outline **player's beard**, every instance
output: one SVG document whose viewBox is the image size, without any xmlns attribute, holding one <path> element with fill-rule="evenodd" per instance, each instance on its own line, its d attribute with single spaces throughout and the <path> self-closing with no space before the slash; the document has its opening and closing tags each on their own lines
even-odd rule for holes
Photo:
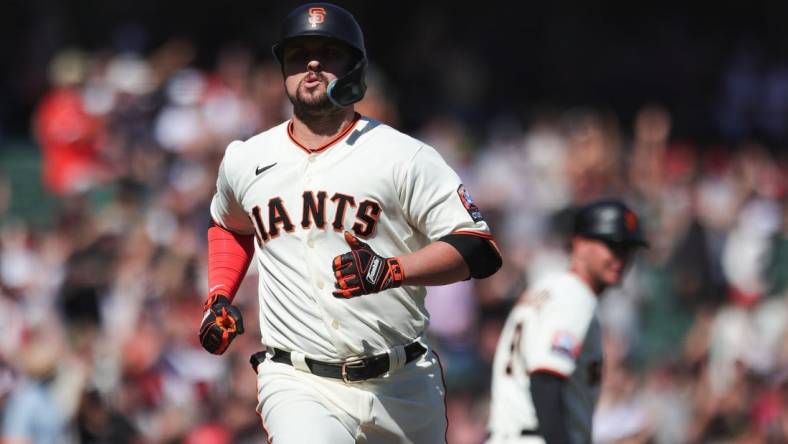
<svg viewBox="0 0 788 444">
<path fill-rule="evenodd" d="M 340 109 L 329 99 L 327 92 L 327 88 L 323 90 L 320 94 L 308 97 L 304 92 L 302 86 L 305 81 L 305 77 L 299 83 L 294 94 L 288 93 L 288 97 L 294 107 L 294 114 L 300 119 L 306 121 L 317 118 L 325 118 Z M 320 78 L 326 86 L 328 83 L 325 78 L 321 74 Z"/>
</svg>

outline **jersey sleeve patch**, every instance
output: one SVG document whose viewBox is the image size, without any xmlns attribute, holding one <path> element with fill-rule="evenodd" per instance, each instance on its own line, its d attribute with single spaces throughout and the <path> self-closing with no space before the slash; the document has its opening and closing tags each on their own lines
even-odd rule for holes
<svg viewBox="0 0 788 444">
<path fill-rule="evenodd" d="M 470 194 L 466 189 L 462 183 L 458 188 L 457 192 L 462 203 L 466 210 L 472 218 L 474 222 L 479 222 L 483 220 L 483 217 L 480 210 L 475 204 Z"/>
<path fill-rule="evenodd" d="M 568 332 L 564 331 L 559 331 L 554 334 L 551 345 L 551 351 L 555 353 L 563 355 L 572 359 L 576 359 L 579 355 L 581 350 L 581 344 L 575 336 Z"/>
</svg>

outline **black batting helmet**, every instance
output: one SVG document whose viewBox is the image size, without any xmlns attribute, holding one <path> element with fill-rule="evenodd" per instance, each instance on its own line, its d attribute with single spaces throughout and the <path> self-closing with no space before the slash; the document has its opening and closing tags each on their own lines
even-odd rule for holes
<svg viewBox="0 0 788 444">
<path fill-rule="evenodd" d="M 608 242 L 638 246 L 648 247 L 648 243 L 645 239 L 638 216 L 622 202 L 616 199 L 606 199 L 593 202 L 580 208 L 575 215 L 573 234 Z"/>
<path fill-rule="evenodd" d="M 346 75 L 331 82 L 328 87 L 328 96 L 335 105 L 343 107 L 348 106 L 362 99 L 366 90 L 366 85 L 364 79 L 367 63 L 366 53 L 363 34 L 361 28 L 351 13 L 336 5 L 328 3 L 309 3 L 294 9 L 285 19 L 282 26 L 279 41 L 273 45 L 272 50 L 275 57 L 282 65 L 284 50 L 287 44 L 294 39 L 302 37 L 313 36 L 329 38 L 339 41 L 349 46 L 354 52 L 356 59 L 354 66 Z"/>
</svg>

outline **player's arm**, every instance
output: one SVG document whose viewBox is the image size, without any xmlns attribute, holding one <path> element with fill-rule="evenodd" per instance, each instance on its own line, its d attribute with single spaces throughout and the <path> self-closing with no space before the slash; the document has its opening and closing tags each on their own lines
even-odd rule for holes
<svg viewBox="0 0 788 444">
<path fill-rule="evenodd" d="M 222 354 L 236 336 L 244 333 L 242 316 L 240 310 L 232 305 L 232 301 L 246 273 L 254 253 L 253 236 L 238 234 L 214 224 L 208 231 L 208 280 L 209 288 L 208 297 L 204 305 L 204 314 L 199 333 L 200 341 L 203 347 L 212 354 Z"/>
<path fill-rule="evenodd" d="M 551 280 L 551 285 L 547 286 L 536 285 L 532 292 L 538 297 L 537 314 L 531 319 L 523 340 L 519 346 L 529 375 L 531 395 L 538 419 L 538 431 L 548 444 L 569 442 L 567 426 L 567 409 L 565 394 L 568 380 L 575 371 L 587 331 L 594 313 L 595 301 L 590 298 L 579 298 L 571 296 L 577 289 L 566 279 Z"/>
<path fill-rule="evenodd" d="M 253 226 L 235 196 L 226 172 L 231 162 L 228 158 L 235 147 L 242 146 L 238 141 L 230 144 L 220 166 L 217 178 L 217 188 L 211 203 L 210 210 L 214 223 L 208 230 L 208 295 L 204 305 L 204 313 L 199 332 L 199 338 L 202 345 L 209 353 L 222 354 L 236 336 L 244 332 L 242 316 L 240 310 L 231 303 L 246 273 L 254 253 Z"/>
<path fill-rule="evenodd" d="M 465 279 L 470 276 L 469 267 L 459 252 L 447 242 L 434 242 L 415 252 L 398 257 L 402 269 L 408 272 L 404 274 L 403 285 L 445 285 Z"/>
<path fill-rule="evenodd" d="M 382 257 L 369 246 L 347 232 L 346 237 L 352 251 L 336 257 L 332 263 L 336 279 L 334 295 L 338 297 L 350 297 L 373 293 L 403 285 L 444 285 L 470 278 L 485 278 L 496 272 L 502 265 L 501 255 L 481 214 L 455 172 L 451 169 L 434 149 L 423 145 L 403 167 L 398 175 L 397 188 L 405 217 L 408 224 L 434 241 L 417 251 L 395 257 Z"/>
<path fill-rule="evenodd" d="M 442 285 L 470 278 L 486 278 L 495 273 L 502 265 L 502 258 L 489 227 L 460 178 L 433 148 L 423 144 L 397 176 L 397 187 L 404 216 L 409 225 L 432 240 L 431 244 L 417 251 L 400 257 L 405 270 L 406 284 L 421 285 Z"/>
<path fill-rule="evenodd" d="M 563 387 L 566 383 L 565 378 L 548 372 L 537 371 L 530 374 L 530 390 L 538 421 L 538 432 L 547 444 L 569 443 L 569 438 L 565 420 L 565 408 L 562 397 Z"/>
<path fill-rule="evenodd" d="M 502 258 L 500 252 L 491 236 L 484 232 L 455 232 L 442 237 L 417 251 L 396 257 L 384 257 L 375 252 L 369 245 L 359 240 L 351 233 L 345 231 L 345 238 L 351 250 L 335 257 L 332 263 L 335 279 L 335 287 L 334 296 L 347 298 L 374 293 L 404 285 L 444 285 L 471 278 L 479 279 L 488 277 L 495 273 L 502 265 Z"/>
<path fill-rule="evenodd" d="M 497 271 L 501 264 L 500 255 L 492 246 L 488 247 L 484 239 L 467 236 L 456 236 L 462 238 L 469 237 L 469 243 L 460 243 L 465 250 L 466 256 L 456 245 L 457 241 L 449 236 L 430 244 L 415 252 L 397 257 L 383 257 L 378 254 L 367 244 L 361 241 L 349 232 L 345 232 L 345 238 L 350 247 L 350 251 L 334 258 L 332 265 L 336 278 L 334 296 L 347 298 L 374 293 L 404 285 L 444 285 L 472 277 L 483 278 Z"/>
<path fill-rule="evenodd" d="M 471 278 L 479 279 L 488 277 L 495 273 L 502 265 L 502 258 L 495 244 L 491 239 L 474 235 L 454 233 L 447 235 L 415 252 L 403 255 L 398 258 L 402 268 L 407 271 L 402 285 L 444 285 Z"/>
</svg>

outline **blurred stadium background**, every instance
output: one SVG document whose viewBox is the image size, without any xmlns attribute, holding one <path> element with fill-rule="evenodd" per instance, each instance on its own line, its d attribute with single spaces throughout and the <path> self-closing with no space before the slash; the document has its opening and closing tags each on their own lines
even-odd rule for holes
<svg viewBox="0 0 788 444">
<path fill-rule="evenodd" d="M 429 331 L 446 367 L 451 444 L 478 444 L 484 440 L 491 360 L 501 323 L 524 286 L 540 274 L 565 264 L 562 239 L 570 209 L 598 196 L 619 195 L 642 213 L 653 248 L 641 256 L 622 287 L 607 293 L 599 312 L 606 332 L 603 394 L 595 419 L 596 443 L 788 442 L 788 59 L 787 2 L 711 3 L 598 1 L 525 3 L 489 1 L 482 5 L 451 2 L 336 2 L 352 11 L 364 27 L 370 59 L 369 92 L 359 109 L 435 146 L 462 176 L 491 225 L 505 254 L 505 268 L 492 278 L 431 289 L 427 300 L 434 319 Z M 251 326 L 220 359 L 202 351 L 196 337 L 206 285 L 205 232 L 217 165 L 227 144 L 289 118 L 279 69 L 269 51 L 282 17 L 297 4 L 292 2 L 9 0 L 0 5 L 0 247 L 0 440 L 4 443 L 248 443 L 264 440 L 255 408 L 255 379 L 246 359 L 257 348 L 255 274 L 252 269 L 237 298 Z"/>
</svg>

